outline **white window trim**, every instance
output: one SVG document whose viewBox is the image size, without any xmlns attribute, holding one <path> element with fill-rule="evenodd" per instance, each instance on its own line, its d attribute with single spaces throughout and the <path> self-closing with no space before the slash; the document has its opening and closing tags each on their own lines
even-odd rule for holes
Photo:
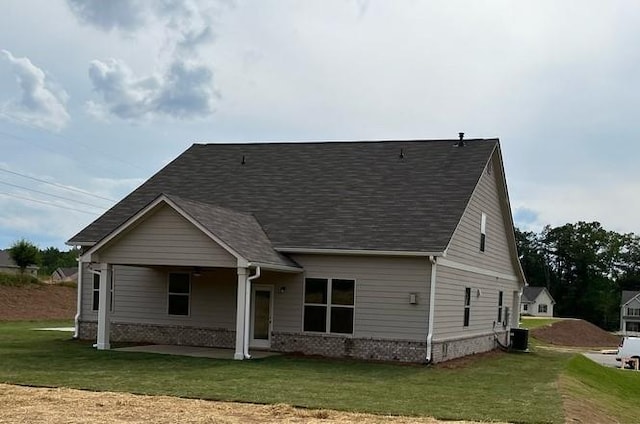
<svg viewBox="0 0 640 424">
<path fill-rule="evenodd" d="M 171 317 L 191 317 L 191 305 L 192 283 L 191 274 L 188 272 L 169 272 L 167 275 L 166 285 L 167 297 L 167 315 Z M 189 289 L 188 293 L 174 293 L 170 292 L 170 279 L 172 274 L 186 274 L 188 277 L 189 285 Z M 170 307 L 170 296 L 188 296 L 187 315 L 179 314 L 173 314 L 169 313 Z"/>
<path fill-rule="evenodd" d="M 480 252 L 485 252 L 486 250 L 486 233 L 487 217 L 486 213 L 482 212 L 481 214 L 480 231 Z"/>
<path fill-rule="evenodd" d="M 548 313 L 548 305 L 546 304 L 539 304 L 538 307 L 538 313 Z M 544 312 L 542 309 L 544 306 Z"/>
<path fill-rule="evenodd" d="M 356 316 L 356 289 L 357 281 L 355 278 L 345 277 L 331 277 L 333 278 L 321 277 L 305 276 L 304 281 L 303 297 L 302 318 L 302 332 L 308 334 L 336 335 L 337 336 L 351 337 L 355 334 Z M 335 333 L 331 332 L 331 308 L 335 306 L 337 308 L 349 308 L 353 310 L 353 314 L 352 333 Z M 333 280 L 346 280 L 353 281 L 354 285 L 354 294 L 353 292 L 354 301 L 353 305 L 332 305 L 332 288 Z M 305 303 L 306 295 L 306 279 L 321 279 L 327 281 L 327 304 L 309 303 Z M 304 329 L 305 316 L 306 306 L 318 306 L 326 308 L 325 326 L 326 332 L 310 331 Z"/>
<path fill-rule="evenodd" d="M 115 286 L 115 269 L 112 269 L 111 275 L 110 288 L 111 295 L 110 296 L 110 312 L 114 312 L 115 306 L 114 290 Z M 91 301 L 92 305 L 92 311 L 97 313 L 98 309 L 96 307 L 94 310 L 94 299 L 97 294 L 99 301 L 99 285 L 97 289 L 95 286 L 95 279 L 96 277 L 100 278 L 100 273 L 92 273 L 93 277 L 92 278 L 92 296 Z"/>
</svg>

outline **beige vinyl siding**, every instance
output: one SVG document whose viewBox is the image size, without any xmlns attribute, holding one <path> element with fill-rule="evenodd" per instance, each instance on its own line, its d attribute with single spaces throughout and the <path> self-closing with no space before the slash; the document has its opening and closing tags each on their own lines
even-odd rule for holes
<svg viewBox="0 0 640 424">
<path fill-rule="evenodd" d="M 98 252 L 98 258 L 93 260 L 116 264 L 149 265 L 202 266 L 236 267 L 237 259 L 170 207 L 163 205 L 134 227 L 110 242 Z"/>
<path fill-rule="evenodd" d="M 273 286 L 274 292 L 273 331 L 278 332 L 301 332 L 302 306 L 302 302 L 304 278 L 302 273 L 285 273 L 265 271 L 263 269 L 261 278 L 252 281 L 253 284 L 269 285 Z M 284 288 L 284 292 L 280 291 Z"/>
<path fill-rule="evenodd" d="M 404 340 L 422 340 L 426 338 L 428 317 L 430 264 L 427 258 L 405 258 L 381 257 L 310 255 L 294 255 L 293 259 L 305 268 L 305 275 L 299 277 L 300 284 L 293 289 L 287 303 L 280 306 L 295 311 L 295 317 L 292 313 L 284 323 L 283 327 L 297 332 L 302 331 L 302 313 L 304 277 L 311 278 L 342 278 L 355 280 L 355 302 L 354 337 L 363 338 L 378 338 Z M 417 293 L 418 304 L 409 304 L 409 293 Z"/>
<path fill-rule="evenodd" d="M 236 297 L 237 277 L 235 269 L 220 269 L 202 272 L 200 277 L 191 277 L 190 316 L 169 316 L 167 311 L 168 293 L 168 272 L 190 272 L 192 269 L 170 268 L 147 268 L 127 266 L 114 266 L 114 310 L 111 315 L 112 322 L 152 324 L 179 325 L 207 328 L 222 328 L 235 330 Z M 92 311 L 93 275 L 89 272 L 85 272 L 83 280 L 83 320 L 97 320 L 97 311 Z"/>
<path fill-rule="evenodd" d="M 502 325 L 497 323 L 498 313 L 498 301 L 499 291 L 503 291 L 503 307 L 512 308 L 514 292 L 518 290 L 516 282 L 467 271 L 460 270 L 437 265 L 437 280 L 435 302 L 434 335 L 434 341 L 490 332 L 493 330 L 493 323 L 496 322 L 496 330 L 502 330 Z M 463 326 L 465 287 L 471 288 L 470 324 L 467 328 Z M 512 318 L 514 313 L 512 309 L 510 313 Z M 480 289 L 480 296 L 477 295 Z"/>
<path fill-rule="evenodd" d="M 501 167 L 494 154 L 491 174 L 484 172 L 464 214 L 454 234 L 447 252 L 447 259 L 511 275 L 516 275 L 507 237 L 507 232 L 513 229 L 505 227 L 504 214 L 509 213 L 508 208 L 504 207 L 500 199 L 502 189 L 500 187 L 502 179 L 500 171 Z M 482 213 L 487 215 L 485 252 L 480 252 L 480 230 Z"/>
</svg>

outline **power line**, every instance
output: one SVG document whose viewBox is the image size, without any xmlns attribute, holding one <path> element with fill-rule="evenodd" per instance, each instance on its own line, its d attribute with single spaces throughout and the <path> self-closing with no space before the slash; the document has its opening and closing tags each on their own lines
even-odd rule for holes
<svg viewBox="0 0 640 424">
<path fill-rule="evenodd" d="M 59 208 L 73 211 L 92 215 L 96 216 L 100 213 L 86 211 L 74 208 L 64 206 L 49 202 L 40 200 L 32 199 L 25 197 L 9 193 L 1 192 L 0 191 L 0 195 L 11 197 L 18 199 L 29 201 Z"/>
<path fill-rule="evenodd" d="M 13 187 L 23 189 L 37 193 L 52 197 L 88 206 L 104 210 L 106 209 L 106 207 L 100 206 L 95 205 L 77 200 L 57 195 L 37 190 L 27 187 L 2 181 L 0 181 L 0 184 L 2 184 Z"/>
<path fill-rule="evenodd" d="M 89 196 L 112 202 L 117 202 L 116 200 L 100 196 L 80 189 L 64 186 L 64 185 L 29 176 L 18 172 L 8 170 L 0 167 L 0 171 L 1 171 L 36 181 L 63 189 L 71 191 L 76 192 Z"/>
</svg>

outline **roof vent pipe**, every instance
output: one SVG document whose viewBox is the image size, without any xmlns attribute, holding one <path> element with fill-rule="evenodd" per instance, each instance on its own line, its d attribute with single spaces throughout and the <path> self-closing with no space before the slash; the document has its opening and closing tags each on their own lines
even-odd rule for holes
<svg viewBox="0 0 640 424">
<path fill-rule="evenodd" d="M 400 150 L 399 158 L 402 159 L 404 158 L 404 152 L 402 147 Z"/>
<path fill-rule="evenodd" d="M 244 165 L 246 163 L 245 156 L 244 154 L 242 157 L 241 164 Z"/>
<path fill-rule="evenodd" d="M 464 132 L 459 132 L 459 140 L 457 144 L 454 146 L 458 147 L 462 147 L 465 146 L 464 137 Z"/>
</svg>

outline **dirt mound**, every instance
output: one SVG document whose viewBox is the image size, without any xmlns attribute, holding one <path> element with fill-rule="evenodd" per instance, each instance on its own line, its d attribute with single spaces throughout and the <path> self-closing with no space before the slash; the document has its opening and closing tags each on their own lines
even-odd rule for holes
<svg viewBox="0 0 640 424">
<path fill-rule="evenodd" d="M 547 326 L 541 327 L 531 330 L 531 335 L 537 339 L 550 344 L 562 346 L 583 347 L 593 347 L 614 348 L 619 344 L 620 338 L 584 320 L 572 319 L 559 321 Z"/>
<path fill-rule="evenodd" d="M 56 285 L 28 285 L 22 287 L 0 286 L 0 320 L 20 320 L 61 319 L 73 319 L 76 312 L 76 288 Z"/>
</svg>

